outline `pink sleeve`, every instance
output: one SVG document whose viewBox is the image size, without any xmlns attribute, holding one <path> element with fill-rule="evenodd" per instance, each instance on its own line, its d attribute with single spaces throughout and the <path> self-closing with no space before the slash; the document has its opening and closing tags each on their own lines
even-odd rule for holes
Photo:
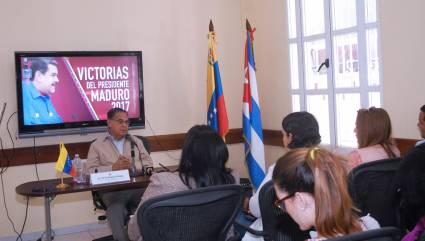
<svg viewBox="0 0 425 241">
<path fill-rule="evenodd" d="M 349 171 L 350 171 L 357 166 L 363 163 L 363 162 L 359 153 L 357 150 L 354 150 L 354 151 L 350 153 L 350 160 L 351 158 L 349 165 Z"/>
<path fill-rule="evenodd" d="M 141 233 L 137 220 L 137 214 L 140 208 L 144 201 L 151 198 L 159 195 L 162 194 L 163 186 L 164 186 L 161 180 L 160 173 L 154 173 L 150 178 L 150 182 L 143 195 L 140 203 L 134 214 L 130 216 L 130 219 L 128 223 L 128 233 L 129 239 L 133 241 L 140 240 L 141 240 Z"/>
</svg>

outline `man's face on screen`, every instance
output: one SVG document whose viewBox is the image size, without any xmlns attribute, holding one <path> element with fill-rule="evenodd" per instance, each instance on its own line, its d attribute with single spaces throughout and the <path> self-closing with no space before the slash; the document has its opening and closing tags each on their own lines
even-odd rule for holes
<svg viewBox="0 0 425 241">
<path fill-rule="evenodd" d="M 47 70 L 44 74 L 39 71 L 38 70 L 35 74 L 34 80 L 34 84 L 37 90 L 43 95 L 50 95 L 54 93 L 56 85 L 59 81 L 58 76 L 58 70 L 56 66 L 54 65 L 49 64 Z"/>
<path fill-rule="evenodd" d="M 115 139 L 120 139 L 124 137 L 128 132 L 128 128 L 129 124 L 128 116 L 126 112 L 117 112 L 113 117 L 113 118 L 107 121 L 110 133 Z"/>
</svg>

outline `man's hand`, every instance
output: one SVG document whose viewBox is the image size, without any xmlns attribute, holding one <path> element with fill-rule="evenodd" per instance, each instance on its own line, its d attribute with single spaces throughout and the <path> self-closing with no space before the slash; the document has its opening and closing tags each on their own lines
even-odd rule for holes
<svg viewBox="0 0 425 241">
<path fill-rule="evenodd" d="M 123 156 L 119 156 L 118 160 L 112 165 L 112 169 L 113 171 L 120 170 L 131 169 L 131 161 L 127 158 Z"/>
</svg>

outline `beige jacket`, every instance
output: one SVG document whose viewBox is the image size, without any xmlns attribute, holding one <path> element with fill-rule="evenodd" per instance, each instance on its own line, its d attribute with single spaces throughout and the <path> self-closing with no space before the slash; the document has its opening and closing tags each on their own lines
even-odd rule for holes
<svg viewBox="0 0 425 241">
<path fill-rule="evenodd" d="M 94 173 L 96 169 L 99 172 L 112 171 L 112 166 L 118 159 L 120 155 L 118 150 L 112 141 L 110 136 L 106 136 L 106 137 L 98 139 L 91 144 L 87 157 L 87 166 L 89 173 Z M 142 160 L 143 162 L 143 167 L 153 167 L 153 162 L 150 156 L 146 150 L 142 142 L 138 137 L 130 136 L 135 144 L 134 148 L 135 156 L 135 160 L 136 168 L 137 172 L 141 172 L 142 168 Z M 123 152 L 123 156 L 124 156 L 131 160 L 131 144 L 130 140 L 126 139 L 124 145 Z"/>
</svg>

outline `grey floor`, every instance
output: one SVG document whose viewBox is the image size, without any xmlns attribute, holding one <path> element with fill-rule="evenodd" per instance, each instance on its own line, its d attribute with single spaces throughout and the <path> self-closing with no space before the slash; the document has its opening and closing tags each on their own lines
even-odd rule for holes
<svg viewBox="0 0 425 241">
<path fill-rule="evenodd" d="M 74 233 L 63 235 L 57 235 L 54 237 L 54 241 L 91 241 L 94 239 L 109 235 L 111 234 L 111 230 L 108 228 L 96 228 L 98 229 L 94 229 L 82 232 Z"/>
</svg>

